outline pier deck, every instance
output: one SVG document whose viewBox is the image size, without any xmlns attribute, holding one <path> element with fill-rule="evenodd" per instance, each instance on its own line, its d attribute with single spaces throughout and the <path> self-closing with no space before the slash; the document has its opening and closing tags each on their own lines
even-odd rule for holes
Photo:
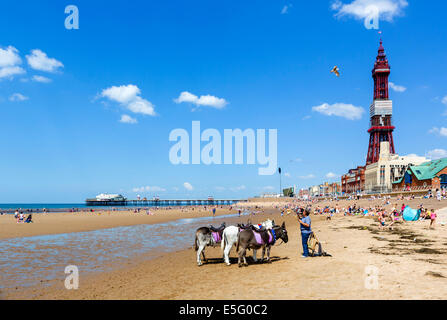
<svg viewBox="0 0 447 320">
<path fill-rule="evenodd" d="M 170 199 L 162 200 L 118 200 L 120 201 L 112 200 L 108 200 L 86 199 L 86 206 L 132 206 L 166 206 L 203 205 L 229 205 L 234 204 L 238 202 L 245 202 L 248 200 L 212 199 L 214 200 L 206 199 L 208 200 L 192 199 L 182 199 L 168 200 Z"/>
</svg>

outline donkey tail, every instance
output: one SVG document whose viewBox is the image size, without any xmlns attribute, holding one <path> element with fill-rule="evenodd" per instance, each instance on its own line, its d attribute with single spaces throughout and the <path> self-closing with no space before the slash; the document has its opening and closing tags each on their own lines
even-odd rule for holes
<svg viewBox="0 0 447 320">
<path fill-rule="evenodd" d="M 223 232 L 221 244 L 221 250 L 223 251 L 227 243 L 225 242 L 227 242 L 226 239 L 226 234 L 225 229 Z"/>
<path fill-rule="evenodd" d="M 240 234 L 239 232 L 238 237 L 236 249 L 236 252 L 239 252 L 240 240 Z"/>
<path fill-rule="evenodd" d="M 198 242 L 197 233 L 195 236 L 194 247 L 195 251 L 198 251 Z"/>
</svg>

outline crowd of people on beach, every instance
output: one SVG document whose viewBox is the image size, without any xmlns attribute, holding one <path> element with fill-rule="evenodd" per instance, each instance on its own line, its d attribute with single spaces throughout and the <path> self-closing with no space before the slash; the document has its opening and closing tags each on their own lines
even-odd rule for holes
<svg viewBox="0 0 447 320">
<path fill-rule="evenodd" d="M 307 201 L 296 204 L 288 204 L 284 205 L 280 208 L 281 216 L 288 215 L 298 212 L 304 208 L 311 211 L 316 216 L 325 216 L 327 220 L 332 220 L 333 215 L 351 216 L 374 217 L 379 224 L 379 228 L 383 229 L 386 228 L 392 229 L 395 223 L 405 222 L 403 215 L 407 206 L 404 202 L 400 207 L 397 203 L 393 205 L 391 209 L 385 209 L 385 207 L 381 205 L 375 205 L 374 207 L 368 206 L 361 207 L 355 204 L 340 208 L 337 203 L 333 206 L 322 206 L 316 205 L 312 210 L 313 201 Z M 418 221 L 430 220 L 429 228 L 431 229 L 435 228 L 437 215 L 435 208 L 427 209 L 421 203 L 417 209 L 417 216 L 419 217 Z M 391 198 L 384 198 L 384 205 L 390 205 Z"/>
<path fill-rule="evenodd" d="M 30 212 L 29 212 L 27 217 L 25 220 L 25 215 L 23 211 L 16 210 L 14 214 L 14 218 L 16 219 L 17 223 L 33 223 L 32 217 L 32 213 Z"/>
<path fill-rule="evenodd" d="M 239 203 L 235 206 L 231 205 L 209 206 L 205 205 L 187 206 L 168 206 L 123 208 L 113 207 L 105 209 L 103 208 L 77 208 L 65 209 L 64 212 L 77 213 L 86 213 L 100 214 L 106 212 L 114 212 L 125 211 L 152 216 L 167 211 L 174 210 L 178 210 L 183 213 L 210 213 L 213 217 L 216 216 L 217 209 L 226 209 L 231 212 L 236 211 L 240 217 L 243 212 L 248 212 L 252 215 L 263 213 L 268 209 L 275 209 L 280 212 L 281 217 L 295 213 L 304 208 L 310 208 L 313 215 L 322 215 L 326 217 L 326 220 L 331 220 L 335 216 L 353 216 L 374 217 L 379 224 L 379 228 L 392 228 L 394 224 L 404 222 L 403 213 L 406 207 L 405 201 L 415 200 L 414 194 L 406 197 L 402 196 L 398 196 L 394 201 L 403 201 L 400 206 L 396 203 L 386 210 L 386 206 L 390 207 L 392 200 L 391 196 L 370 196 L 369 200 L 373 201 L 382 200 L 382 205 L 369 206 L 367 205 L 359 206 L 356 202 L 358 198 L 350 199 L 355 203 L 341 208 L 337 198 L 328 199 L 331 205 L 319 205 L 321 200 L 315 198 L 307 200 L 293 199 L 287 202 L 273 202 L 261 203 L 255 202 Z M 45 208 L 41 209 L 17 209 L 14 214 L 17 223 L 33 223 L 32 213 L 38 213 L 48 214 L 50 210 Z M 429 228 L 435 228 L 437 213 L 433 208 L 424 208 L 422 204 L 417 208 L 418 212 L 419 220 L 431 220 Z M 431 198 L 435 198 L 439 201 L 447 200 L 446 189 L 442 188 L 419 198 L 422 199 Z M 0 210 L 0 215 L 6 213 Z"/>
</svg>

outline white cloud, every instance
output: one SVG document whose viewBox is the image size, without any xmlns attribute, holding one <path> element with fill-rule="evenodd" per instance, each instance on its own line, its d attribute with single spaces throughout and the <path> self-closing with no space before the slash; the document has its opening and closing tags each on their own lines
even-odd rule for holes
<svg viewBox="0 0 447 320">
<path fill-rule="evenodd" d="M 297 158 L 290 160 L 290 162 L 299 163 L 303 161 L 301 158 Z"/>
<path fill-rule="evenodd" d="M 236 192 L 241 191 L 246 189 L 246 186 L 244 185 L 239 186 L 230 188 L 231 191 Z"/>
<path fill-rule="evenodd" d="M 186 182 L 183 184 L 183 185 L 185 189 L 188 189 L 186 190 L 190 191 L 194 190 L 194 188 L 190 183 Z"/>
<path fill-rule="evenodd" d="M 331 179 L 339 177 L 340 176 L 334 173 L 330 172 L 326 175 L 326 178 Z"/>
<path fill-rule="evenodd" d="M 42 76 L 40 76 L 36 75 L 32 77 L 32 80 L 36 82 L 44 83 L 48 83 L 52 82 L 52 80 L 46 77 Z"/>
<path fill-rule="evenodd" d="M 19 66 L 22 62 L 20 57 L 16 48 L 9 45 L 6 49 L 0 48 L 0 79 L 5 78 L 13 78 L 13 76 L 25 73 L 25 70 Z"/>
<path fill-rule="evenodd" d="M 195 95 L 185 91 L 186 92 L 182 92 L 178 98 L 173 101 L 178 104 L 179 104 L 184 102 L 193 104 L 197 106 L 207 106 L 212 107 L 217 109 L 221 109 L 225 107 L 228 103 L 225 99 L 209 95 L 201 96 L 199 97 Z"/>
<path fill-rule="evenodd" d="M 443 127 L 440 128 L 434 127 L 428 132 L 430 133 L 437 134 L 441 136 L 447 137 L 447 128 Z"/>
<path fill-rule="evenodd" d="M 361 119 L 363 114 L 365 111 L 363 108 L 354 106 L 353 104 L 336 103 L 332 105 L 325 103 L 321 105 L 313 107 L 312 110 L 328 116 L 333 116 L 333 115 L 345 118 L 349 120 L 357 120 Z"/>
<path fill-rule="evenodd" d="M 124 85 L 120 86 L 113 86 L 109 88 L 105 89 L 101 92 L 100 96 L 119 103 L 126 108 L 132 112 L 146 115 L 155 116 L 156 114 L 154 109 L 154 105 L 148 100 L 144 99 L 140 96 L 141 91 L 137 86 L 133 85 Z"/>
<path fill-rule="evenodd" d="M 131 85 L 123 86 L 125 85 L 117 87 L 118 86 L 113 86 L 102 91 L 101 96 L 109 98 L 111 100 L 124 104 L 128 103 L 134 100 L 141 92 L 139 88 L 135 85 Z"/>
<path fill-rule="evenodd" d="M 220 192 L 224 191 L 227 189 L 225 187 L 217 186 L 216 185 L 215 189 Z"/>
<path fill-rule="evenodd" d="M 447 105 L 447 96 L 446 96 L 442 99 L 442 103 L 446 105 Z"/>
<path fill-rule="evenodd" d="M 311 179 L 315 178 L 315 175 L 311 174 L 310 174 L 303 176 L 299 176 L 300 179 Z"/>
<path fill-rule="evenodd" d="M 283 175 L 286 177 L 291 177 L 290 173 L 287 172 Z"/>
<path fill-rule="evenodd" d="M 421 157 L 419 155 L 415 154 L 410 154 L 406 155 L 406 157 Z"/>
<path fill-rule="evenodd" d="M 390 88 L 397 92 L 404 92 L 406 91 L 406 87 L 394 84 L 393 82 L 389 82 L 389 84 Z"/>
<path fill-rule="evenodd" d="M 155 113 L 153 104 L 151 102 L 140 97 L 136 97 L 136 99 L 128 104 L 127 103 L 127 108 L 134 113 L 138 113 L 148 115 L 155 116 L 156 114 Z"/>
<path fill-rule="evenodd" d="M 427 157 L 433 160 L 437 160 L 438 159 L 447 157 L 447 150 L 443 149 L 436 149 L 432 150 L 427 153 Z"/>
<path fill-rule="evenodd" d="M 131 117 L 132 116 L 126 115 L 122 115 L 120 121 L 121 123 L 134 124 L 138 123 L 138 121 L 136 119 Z"/>
<path fill-rule="evenodd" d="M 15 75 L 18 75 L 26 73 L 24 69 L 20 67 L 16 66 L 12 66 L 14 67 L 8 67 L 0 68 L 0 79 L 5 78 L 11 78 Z"/>
<path fill-rule="evenodd" d="M 362 20 L 370 16 L 374 12 L 373 9 L 377 9 L 379 13 L 379 18 L 389 22 L 393 21 L 393 17 L 399 16 L 403 14 L 403 10 L 408 6 L 408 2 L 405 0 L 355 0 L 348 4 L 345 4 L 338 0 L 333 2 L 331 8 L 333 10 L 338 12 L 334 15 L 337 17 L 347 16 L 351 16 L 357 19 Z"/>
<path fill-rule="evenodd" d="M 64 65 L 59 61 L 53 58 L 49 58 L 46 53 L 45 53 L 38 49 L 31 50 L 31 54 L 26 56 L 28 63 L 32 69 L 48 72 L 54 73 L 55 72 L 60 68 L 64 67 Z"/>
<path fill-rule="evenodd" d="M 262 190 L 271 191 L 275 190 L 276 189 L 272 186 L 266 186 L 262 188 L 264 189 Z"/>
<path fill-rule="evenodd" d="M 14 93 L 14 94 L 10 96 L 9 100 L 13 102 L 19 102 L 28 100 L 29 98 L 19 93 Z"/>
<path fill-rule="evenodd" d="M 133 188 L 132 191 L 136 193 L 153 192 L 166 192 L 166 189 L 163 188 L 158 186 L 144 186 L 146 187 Z"/>
<path fill-rule="evenodd" d="M 11 46 L 9 46 L 5 49 L 0 48 L 0 68 L 8 67 L 12 67 L 21 64 L 22 62 L 17 49 Z"/>
</svg>

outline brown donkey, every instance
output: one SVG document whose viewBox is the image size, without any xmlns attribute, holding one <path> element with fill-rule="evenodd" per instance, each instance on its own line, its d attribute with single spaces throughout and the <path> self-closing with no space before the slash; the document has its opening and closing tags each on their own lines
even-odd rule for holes
<svg viewBox="0 0 447 320">
<path fill-rule="evenodd" d="M 271 246 L 273 246 L 278 239 L 283 240 L 286 244 L 288 241 L 288 237 L 285 222 L 280 226 L 275 226 L 271 229 L 264 230 L 258 231 L 249 229 L 241 231 L 238 236 L 237 248 L 236 249 L 238 253 L 238 263 L 239 267 L 242 267 L 242 258 L 244 261 L 244 265 L 247 266 L 246 255 L 247 249 L 253 249 L 257 250 L 262 248 L 262 257 L 261 261 L 265 260 L 264 259 L 265 251 L 267 248 L 267 262 L 270 261 L 270 252 Z M 241 250 L 238 250 L 240 246 Z"/>
</svg>

